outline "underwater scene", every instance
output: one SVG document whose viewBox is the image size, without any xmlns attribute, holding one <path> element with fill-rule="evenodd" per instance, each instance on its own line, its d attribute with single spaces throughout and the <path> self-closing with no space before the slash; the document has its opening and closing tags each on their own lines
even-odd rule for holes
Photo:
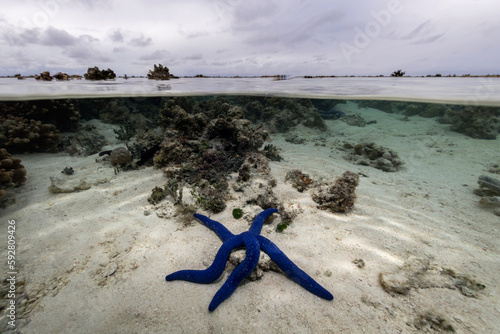
<svg viewBox="0 0 500 334">
<path fill-rule="evenodd" d="M 3 252 L 0 333 L 286 333 L 291 328 L 298 333 L 407 333 L 424 332 L 497 333 L 500 314 L 500 237 L 500 106 L 491 105 L 416 101 L 402 96 L 397 99 L 363 99 L 321 98 L 304 92 L 300 97 L 241 93 L 167 96 L 101 96 L 89 93 L 82 97 L 13 99 L 0 101 L 0 206 Z M 14 315 L 17 327 L 7 326 Z M 157 86 L 158 91 L 171 89 L 167 86 Z"/>
</svg>

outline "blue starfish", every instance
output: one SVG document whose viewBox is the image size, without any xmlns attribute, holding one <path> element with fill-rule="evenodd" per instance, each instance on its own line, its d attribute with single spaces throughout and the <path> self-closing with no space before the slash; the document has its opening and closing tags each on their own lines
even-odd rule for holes
<svg viewBox="0 0 500 334">
<path fill-rule="evenodd" d="M 194 214 L 204 225 L 214 231 L 221 239 L 223 243 L 217 253 L 214 261 L 211 266 L 204 270 L 184 270 L 178 271 L 166 276 L 166 281 L 181 280 L 205 284 L 212 283 L 220 277 L 224 270 L 231 251 L 235 248 L 246 247 L 246 256 L 243 262 L 237 266 L 213 298 L 209 306 L 209 311 L 213 311 L 234 292 L 240 283 L 254 270 L 258 263 L 261 249 L 269 255 L 270 257 L 287 276 L 310 292 L 318 296 L 327 300 L 333 300 L 332 294 L 325 289 L 298 267 L 272 242 L 268 239 L 260 235 L 263 224 L 266 219 L 279 210 L 271 208 L 262 212 L 256 217 L 248 231 L 235 235 L 220 223 L 200 214 Z"/>
</svg>

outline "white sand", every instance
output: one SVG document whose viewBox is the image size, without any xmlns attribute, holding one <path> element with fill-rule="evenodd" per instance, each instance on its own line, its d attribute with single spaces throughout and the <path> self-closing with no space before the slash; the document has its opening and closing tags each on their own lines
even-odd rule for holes
<svg viewBox="0 0 500 334">
<path fill-rule="evenodd" d="M 278 219 L 264 227 L 262 234 L 278 245 L 293 261 L 334 295 L 334 301 L 325 301 L 308 292 L 281 274 L 268 271 L 261 280 L 245 283 L 213 313 L 208 312 L 208 304 L 223 282 L 202 285 L 180 281 L 166 282 L 164 276 L 180 269 L 203 269 L 212 261 L 221 242 L 213 232 L 198 223 L 182 229 L 177 218 L 160 219 L 153 210 L 147 217 L 143 212 L 153 207 L 146 201 L 153 187 L 165 185 L 166 180 L 161 171 L 150 168 L 114 174 L 113 169 L 94 162 L 95 156 L 80 158 L 57 154 L 20 155 L 28 172 L 28 182 L 15 191 L 17 203 L 1 211 L 2 240 L 6 240 L 7 220 L 15 218 L 17 229 L 19 276 L 26 279 L 26 292 L 36 306 L 20 323 L 23 333 L 361 333 L 416 333 L 414 323 L 419 316 L 428 312 L 442 316 L 460 333 L 495 333 L 500 329 L 500 237 L 500 218 L 477 204 L 479 198 L 472 193 L 479 175 L 484 174 L 490 163 L 499 163 L 498 141 L 475 140 L 453 132 L 431 119 L 413 117 L 407 122 L 401 121 L 402 116 L 364 109 L 363 116 L 368 120 L 376 119 L 379 123 L 362 128 L 352 127 L 340 121 L 328 121 L 329 131 L 323 134 L 303 127 L 295 131 L 299 136 L 317 138 L 302 145 L 295 145 L 284 141 L 282 136 L 274 136 L 273 144 L 281 148 L 284 161 L 271 163 L 272 174 L 278 181 L 275 193 L 281 201 L 302 211 L 284 233 L 274 232 Z M 441 279 L 439 268 L 449 268 L 487 285 L 477 298 L 466 297 L 457 289 L 438 287 L 412 289 L 408 295 L 389 294 L 379 285 L 379 274 L 397 271 L 408 258 L 431 259 L 434 277 Z M 354 210 L 348 214 L 334 214 L 316 209 L 309 192 L 300 193 L 284 182 L 286 172 L 297 167 L 314 178 L 337 178 L 346 170 L 364 173 L 356 192 L 358 196 Z M 368 167 L 354 165 L 342 158 L 342 152 L 334 148 L 344 141 L 356 144 L 365 139 L 397 151 L 406 164 L 400 172 L 387 173 Z M 89 181 L 108 178 L 109 182 L 92 186 L 90 190 L 68 194 L 52 194 L 47 191 L 50 176 L 61 176 L 60 171 L 68 165 L 75 169 L 75 176 Z M 230 201 L 225 212 L 211 216 L 237 234 L 248 229 L 248 222 L 232 218 Z M 358 268 L 352 261 L 364 260 L 365 268 Z M 354 105 L 346 105 L 343 109 L 352 113 Z"/>
</svg>

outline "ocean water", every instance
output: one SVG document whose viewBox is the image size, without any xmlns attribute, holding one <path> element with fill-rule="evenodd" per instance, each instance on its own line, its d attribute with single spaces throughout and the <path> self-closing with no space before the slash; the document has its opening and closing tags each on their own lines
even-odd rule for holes
<svg viewBox="0 0 500 334">
<path fill-rule="evenodd" d="M 95 311 L 79 317 L 77 312 L 63 309 L 66 284 L 94 265 L 101 270 L 87 282 L 91 287 L 95 276 L 102 277 L 94 290 L 79 290 L 80 296 L 104 289 L 122 294 L 135 279 L 126 258 L 149 241 L 141 234 L 154 238 L 166 228 L 169 234 L 165 254 L 176 255 L 175 250 L 193 247 L 175 233 L 193 233 L 179 224 L 184 213 L 168 213 L 179 207 L 217 217 L 231 218 L 232 209 L 240 209 L 249 216 L 271 207 L 278 207 L 281 215 L 267 236 L 279 240 L 281 232 L 299 244 L 298 254 L 310 247 L 300 242 L 301 230 L 331 239 L 320 254 L 330 254 L 331 260 L 312 262 L 305 272 L 331 272 L 314 276 L 330 287 L 360 268 L 359 258 L 348 259 L 358 263 L 338 277 L 334 269 L 346 254 L 362 253 L 374 275 L 357 274 L 355 282 L 370 282 L 362 294 L 369 295 L 373 285 L 387 290 L 379 299 L 392 310 L 385 322 L 394 322 L 394 327 L 407 325 L 407 319 L 422 319 L 406 308 L 404 299 L 397 299 L 398 288 L 377 281 L 378 273 L 398 266 L 409 269 L 428 260 L 442 276 L 429 284 L 432 277 L 416 273 L 415 277 L 436 288 L 451 289 L 441 282 L 449 267 L 455 268 L 447 279 L 468 281 L 466 288 L 453 282 L 453 294 L 436 297 L 448 301 L 437 306 L 433 295 L 422 295 L 418 309 L 435 309 L 456 329 L 473 328 L 478 332 L 494 328 L 475 318 L 484 310 L 483 319 L 493 319 L 498 312 L 497 289 L 492 285 L 500 268 L 489 260 L 499 255 L 498 240 L 500 165 L 500 78 L 284 78 L 185 78 L 163 81 L 136 78 L 99 81 L 76 80 L 56 82 L 4 78 L 0 80 L 0 149 L 5 149 L 0 187 L 3 235 L 11 221 L 17 221 L 21 259 L 16 270 L 26 289 L 17 294 L 19 324 L 32 333 L 50 329 L 64 333 L 63 324 L 49 324 L 52 309 L 58 317 L 71 320 L 78 333 L 87 316 L 98 317 Z M 347 170 L 360 177 L 356 195 L 341 204 L 318 200 Z M 124 262 L 113 266 L 100 260 L 99 246 L 121 242 L 139 221 L 156 214 L 158 221 L 127 236 L 132 241 L 128 251 L 108 251 Z M 67 280 L 58 282 L 59 297 L 46 291 L 59 270 L 57 260 L 65 263 L 69 251 L 76 270 L 63 272 Z M 107 158 L 116 147 L 126 148 L 132 159 L 111 165 Z M 12 158 L 22 159 L 27 179 L 6 175 L 13 169 Z M 27 297 L 37 283 L 45 305 L 37 308 Z M 168 195 L 154 203 L 155 187 L 147 186 L 153 177 Z M 358 318 L 369 329 L 379 328 L 379 314 L 368 319 Z M 33 256 L 52 250 L 46 264 L 37 266 Z M 331 308 L 313 320 L 317 333 L 321 328 Z M 109 219 L 113 224 L 94 230 L 90 217 L 99 221 Z M 177 270 L 181 261 L 170 260 L 165 275 Z M 112 312 L 109 302 L 96 298 L 97 307 Z M 136 260 L 140 269 L 150 266 L 140 255 Z M 78 179 L 78 186 L 62 184 L 72 178 Z M 222 319 L 223 326 L 231 329 L 230 318 Z M 207 305 L 188 299 L 204 311 Z M 362 299 L 348 302 L 367 307 Z M 171 313 L 177 302 L 166 301 Z M 151 304 L 156 296 L 157 292 L 145 297 Z M 167 291 L 164 285 L 154 287 L 156 291 Z M 74 253 L 73 241 L 83 253 Z M 427 326 L 416 321 L 412 329 Z M 110 328 L 121 328 L 121 323 L 111 323 Z M 93 327 L 89 331 L 104 331 L 103 327 Z M 264 317 L 262 328 L 272 320 Z M 342 296 L 332 302 L 342 305 Z M 107 179 L 96 181 L 102 172 Z M 132 296 L 122 303 L 134 303 Z M 307 319 L 299 328 L 309 327 Z M 107 200 L 92 200 L 105 195 Z M 123 222 L 115 217 L 124 214 Z M 161 332 L 161 325 L 152 329 Z"/>
<path fill-rule="evenodd" d="M 0 78 L 0 100 L 19 100 L 96 97 L 131 97 L 233 95 L 245 95 L 345 99 L 361 99 L 394 100 L 492 106 L 500 106 L 500 78 L 486 77 L 470 77 L 400 78 L 384 77 L 348 78 L 344 77 L 326 78 L 312 78 L 292 77 L 285 80 L 276 80 L 272 78 L 184 78 L 166 81 L 149 80 L 145 78 L 120 78 L 110 81 L 98 81 L 78 80 L 42 82 L 31 78 L 20 80 L 9 78 Z"/>
</svg>

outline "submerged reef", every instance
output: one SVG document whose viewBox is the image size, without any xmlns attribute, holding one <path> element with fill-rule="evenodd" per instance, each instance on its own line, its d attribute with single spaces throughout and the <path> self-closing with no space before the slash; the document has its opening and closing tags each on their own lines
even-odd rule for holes
<svg viewBox="0 0 500 334">
<path fill-rule="evenodd" d="M 245 113 L 245 117 L 252 121 L 261 121 L 264 127 L 272 133 L 283 133 L 289 131 L 300 124 L 323 131 L 327 129 L 326 125 L 318 110 L 313 104 L 310 99 L 298 99 L 274 97 L 240 97 L 237 102 L 243 109 Z"/>
<path fill-rule="evenodd" d="M 115 79 L 116 75 L 113 70 L 109 69 L 105 70 L 101 70 L 96 66 L 92 68 L 88 68 L 87 73 L 84 74 L 84 78 L 87 80 L 102 80 Z"/>
<path fill-rule="evenodd" d="M 440 123 L 451 124 L 451 130 L 461 133 L 473 138 L 482 139 L 495 139 L 500 132 L 500 108 L 495 107 L 473 106 L 458 106 L 455 108 L 450 108 L 446 110 L 443 116 L 439 121 Z"/>
<path fill-rule="evenodd" d="M 61 142 L 64 149 L 67 153 L 73 156 L 88 156 L 100 152 L 102 147 L 106 145 L 107 143 L 104 136 L 100 134 L 95 126 L 90 124 L 87 124 L 79 129 L 78 131 L 69 133 L 62 134 Z"/>
<path fill-rule="evenodd" d="M 380 110 L 389 113 L 394 114 L 398 114 L 406 116 L 416 116 L 416 115 L 427 118 L 439 117 L 443 116 L 446 110 L 451 107 L 450 105 L 430 103 L 405 102 L 403 101 L 376 100 L 363 100 L 357 102 L 359 108 L 372 108 Z"/>
<path fill-rule="evenodd" d="M 450 130 L 457 132 L 462 133 L 470 137 L 480 139 L 495 139 L 500 132 L 500 108 L 496 107 L 478 106 L 456 105 L 429 103 L 421 103 L 383 100 L 378 101 L 370 100 L 356 102 L 360 108 L 374 108 L 389 113 L 398 114 L 410 117 L 416 115 L 427 118 L 435 118 L 439 123 L 451 125 Z"/>
<path fill-rule="evenodd" d="M 225 202 L 228 192 L 228 177 L 230 173 L 238 172 L 246 159 L 257 151 L 268 137 L 268 132 L 260 128 L 252 127 L 250 121 L 245 119 L 242 108 L 230 104 L 226 99 L 220 98 L 195 102 L 187 98 L 175 98 L 167 101 L 160 113 L 160 120 L 165 129 L 165 134 L 159 150 L 154 157 L 155 166 L 159 168 L 166 167 L 165 173 L 170 177 L 187 183 L 193 186 L 193 196 L 202 208 L 215 213 L 224 210 Z M 259 159 L 267 160 L 264 155 L 260 155 Z"/>
<path fill-rule="evenodd" d="M 6 117 L 0 116 L 0 147 L 8 148 L 12 153 L 33 152 L 54 152 L 58 150 L 57 146 L 60 140 L 59 131 L 51 124 L 44 124 L 40 121 L 31 120 L 21 117 L 15 117 L 10 115 Z"/>
<path fill-rule="evenodd" d="M 9 153 L 5 148 L 0 148 L 0 197 L 2 197 L 6 194 L 5 189 L 19 186 L 26 181 L 26 171 L 24 167 L 21 163 L 21 159 L 12 157 Z"/>
<path fill-rule="evenodd" d="M 355 190 L 359 183 L 359 175 L 350 171 L 346 171 L 342 176 L 333 182 L 326 182 L 318 184 L 313 191 L 312 198 L 318 205 L 318 209 L 327 210 L 334 212 L 345 213 L 351 210 L 354 205 L 356 197 Z"/>
<path fill-rule="evenodd" d="M 10 115 L 12 116 L 25 118 L 29 120 L 33 119 L 34 120 L 52 124 L 60 131 L 75 131 L 78 127 L 81 116 L 79 110 L 78 101 L 70 99 L 61 99 L 59 100 L 44 100 L 22 101 L 14 101 L 0 102 L 0 116 L 6 118 Z"/>
<path fill-rule="evenodd" d="M 358 165 L 370 166 L 386 172 L 396 172 L 404 163 L 399 157 L 397 153 L 385 147 L 376 144 L 372 142 L 369 143 L 362 143 L 355 145 L 345 143 L 342 149 L 348 152 L 344 157 L 344 158 Z"/>
</svg>

